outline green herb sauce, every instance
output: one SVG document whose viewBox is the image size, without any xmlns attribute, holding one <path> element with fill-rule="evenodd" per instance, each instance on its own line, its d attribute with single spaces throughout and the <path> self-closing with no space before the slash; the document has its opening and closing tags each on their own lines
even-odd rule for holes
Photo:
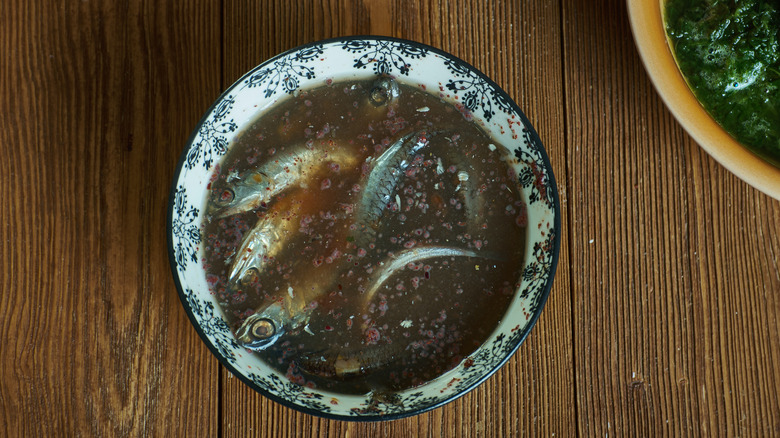
<svg viewBox="0 0 780 438">
<path fill-rule="evenodd" d="M 704 107 L 720 125 L 738 141 L 776 165 L 780 165 L 780 115 L 778 106 L 780 94 L 780 45 L 778 37 L 780 26 L 780 0 L 667 0 L 665 8 L 666 29 L 679 66 L 690 87 Z"/>
</svg>

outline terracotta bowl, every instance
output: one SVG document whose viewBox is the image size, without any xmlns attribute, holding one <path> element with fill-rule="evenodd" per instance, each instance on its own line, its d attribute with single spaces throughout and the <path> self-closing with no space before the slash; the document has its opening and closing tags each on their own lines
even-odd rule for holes
<svg viewBox="0 0 780 438">
<path fill-rule="evenodd" d="M 219 97 L 197 125 L 182 154 L 171 188 L 168 222 L 169 255 L 174 279 L 183 305 L 197 332 L 213 353 L 228 370 L 258 392 L 286 406 L 319 416 L 350 420 L 387 420 L 421 413 L 449 402 L 471 390 L 499 369 L 519 347 L 540 315 L 553 281 L 561 236 L 559 202 L 552 169 L 539 138 L 519 108 L 499 86 L 468 64 L 435 48 L 404 40 L 374 37 L 353 37 L 311 43 L 273 57 L 246 74 Z M 243 128 L 252 123 L 259 114 L 300 90 L 345 80 L 374 78 L 380 74 L 393 76 L 397 80 L 429 91 L 464 108 L 498 143 L 506 146 L 527 211 L 525 262 L 509 308 L 481 346 L 449 371 L 417 387 L 387 396 L 339 394 L 296 383 L 238 344 L 208 283 L 203 260 L 203 230 L 210 179 Z"/>
<path fill-rule="evenodd" d="M 689 88 L 678 67 L 668 44 L 663 20 L 662 1 L 656 0 L 627 0 L 630 22 L 638 50 L 648 73 L 656 89 L 667 106 L 678 121 L 697 143 L 718 162 L 744 181 L 776 199 L 780 199 L 780 170 L 753 153 L 730 136 L 704 109 Z"/>
</svg>

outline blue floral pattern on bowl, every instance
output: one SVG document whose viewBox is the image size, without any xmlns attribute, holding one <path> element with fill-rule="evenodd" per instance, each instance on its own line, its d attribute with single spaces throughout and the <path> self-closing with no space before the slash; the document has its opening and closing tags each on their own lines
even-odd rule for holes
<svg viewBox="0 0 780 438">
<path fill-rule="evenodd" d="M 175 282 L 184 307 L 199 334 L 210 349 L 233 374 L 264 395 L 287 406 L 313 414 L 337 419 L 392 419 L 421 413 L 449 402 L 469 391 L 500 368 L 519 347 L 538 317 L 549 293 L 555 272 L 560 240 L 560 227 L 558 197 L 552 170 L 541 142 L 521 111 L 499 87 L 470 65 L 437 49 L 413 42 L 383 37 L 356 37 L 323 41 L 297 48 L 270 59 L 248 73 L 221 96 L 198 124 L 185 148 L 172 184 L 168 221 L 169 256 Z M 333 81 L 368 77 L 379 74 L 390 74 L 407 83 L 419 86 L 471 112 L 474 119 L 500 143 L 510 148 L 516 160 L 514 167 L 527 204 L 528 224 L 526 263 L 515 298 L 501 324 L 483 345 L 454 369 L 420 387 L 389 395 L 346 396 L 297 385 L 239 346 L 209 291 L 200 253 L 201 232 L 209 178 L 231 145 L 233 137 L 256 118 L 257 114 L 301 88 L 314 87 Z"/>
</svg>

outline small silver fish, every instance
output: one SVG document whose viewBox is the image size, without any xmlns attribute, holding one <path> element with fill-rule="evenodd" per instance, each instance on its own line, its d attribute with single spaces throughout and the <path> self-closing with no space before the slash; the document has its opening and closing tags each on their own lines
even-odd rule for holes
<svg viewBox="0 0 780 438">
<path fill-rule="evenodd" d="M 274 302 L 260 309 L 245 320 L 235 333 L 235 337 L 244 348 L 257 351 L 262 350 L 272 345 L 284 334 L 298 329 L 306 325 L 315 307 L 310 304 L 326 289 L 311 287 L 295 287 L 289 286 L 287 294 L 283 294 Z"/>
<path fill-rule="evenodd" d="M 399 181 L 411 162 L 411 158 L 428 145 L 430 136 L 438 133 L 429 134 L 425 131 L 419 131 L 405 134 L 386 150 L 374 161 L 363 191 L 363 195 L 358 205 L 356 215 L 356 235 L 353 242 L 360 248 L 365 247 L 374 239 L 377 227 L 385 209 L 393 198 Z"/>
<path fill-rule="evenodd" d="M 375 270 L 369 282 L 372 286 L 365 291 L 363 299 L 366 306 L 372 301 L 374 296 L 379 289 L 390 277 L 411 263 L 415 263 L 432 258 L 443 257 L 453 258 L 456 257 L 472 257 L 498 259 L 499 258 L 483 253 L 479 253 L 469 250 L 457 248 L 432 246 L 408 249 L 394 255 L 392 260 L 388 263 L 382 264 Z"/>
<path fill-rule="evenodd" d="M 405 348 L 401 342 L 395 342 L 391 344 L 374 345 L 351 349 L 327 350 L 305 353 L 300 356 L 297 361 L 301 369 L 309 374 L 327 378 L 334 378 L 344 380 L 354 377 L 363 376 L 394 361 Z"/>
<path fill-rule="evenodd" d="M 386 75 L 382 75 L 372 84 L 372 88 L 369 92 L 369 100 L 374 106 L 378 107 L 390 105 L 396 102 L 400 95 L 400 88 L 397 82 L 391 77 Z"/>
<path fill-rule="evenodd" d="M 214 189 L 213 204 L 210 204 L 209 215 L 216 219 L 256 209 L 265 203 L 269 203 L 273 197 L 294 186 L 300 185 L 306 175 L 322 169 L 324 163 L 335 163 L 341 166 L 355 166 L 359 157 L 349 149 L 335 146 L 330 146 L 329 141 L 322 140 L 315 142 L 310 148 L 305 144 L 300 144 L 275 155 L 257 168 L 243 173 L 234 178 L 234 183 L 221 190 Z"/>
<path fill-rule="evenodd" d="M 269 259 L 273 258 L 287 245 L 287 237 L 295 232 L 298 222 L 291 219 L 299 213 L 302 206 L 300 202 L 290 202 L 295 197 L 287 197 L 279 204 L 275 204 L 263 217 L 258 220 L 253 229 L 247 232 L 237 252 L 230 268 L 228 279 L 231 284 L 243 279 L 251 272 L 258 276 L 264 271 Z"/>
<path fill-rule="evenodd" d="M 305 327 L 316 307 L 314 302 L 330 290 L 337 277 L 343 272 L 340 267 L 319 268 L 309 264 L 303 264 L 306 269 L 291 278 L 286 291 L 281 291 L 274 301 L 261 307 L 252 315 L 245 320 L 236 332 L 236 337 L 240 344 L 246 348 L 253 350 L 263 350 L 277 341 L 282 335 Z"/>
</svg>

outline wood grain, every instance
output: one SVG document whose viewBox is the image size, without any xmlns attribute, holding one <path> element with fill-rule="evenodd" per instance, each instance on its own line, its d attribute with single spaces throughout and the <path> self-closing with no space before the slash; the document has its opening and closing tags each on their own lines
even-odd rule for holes
<svg viewBox="0 0 780 438">
<path fill-rule="evenodd" d="M 560 121 L 563 115 L 560 9 L 555 4 L 535 3 L 457 1 L 409 2 L 368 1 L 292 2 L 277 0 L 262 5 L 251 1 L 229 1 L 225 3 L 225 36 L 224 67 L 227 86 L 256 65 L 280 52 L 310 41 L 352 34 L 380 34 L 415 40 L 448 51 L 472 64 L 500 84 L 522 107 L 538 131 L 554 164 L 554 171 L 565 178 L 565 147 Z M 223 432 L 228 436 L 298 436 L 302 434 L 321 436 L 454 436 L 574 435 L 574 412 L 569 408 L 574 402 L 572 362 L 571 307 L 567 270 L 562 268 L 557 276 L 554 290 L 538 325 L 516 355 L 494 376 L 474 391 L 453 403 L 423 415 L 381 424 L 349 423 L 313 418 L 268 401 L 223 370 L 222 403 Z M 568 249 L 564 242 L 560 260 L 562 266 L 568 265 Z M 561 191 L 565 212 L 566 188 Z M 280 22 L 290 24 L 280 28 L 273 28 Z"/>
<path fill-rule="evenodd" d="M 780 205 L 735 178 L 701 151 L 671 118 L 649 83 L 633 45 L 623 1 L 600 1 L 593 3 L 565 2 L 563 8 L 566 103 L 570 200 L 571 245 L 578 431 L 584 436 L 625 435 L 713 435 L 724 436 L 777 434 L 780 417 L 778 398 L 778 321 L 775 315 L 780 306 L 777 258 Z"/>
<path fill-rule="evenodd" d="M 188 322 L 172 284 L 167 257 L 165 229 L 167 198 L 173 170 L 190 130 L 219 89 L 219 6 L 188 7 L 176 2 L 38 2 L 6 2 L 0 10 L 1 91 L 3 106 L 0 118 L 0 244 L 2 248 L 0 308 L 0 332 L 3 342 L 0 363 L 0 435 L 49 436 L 68 435 L 113 436 L 217 433 L 217 365 Z"/>
</svg>

